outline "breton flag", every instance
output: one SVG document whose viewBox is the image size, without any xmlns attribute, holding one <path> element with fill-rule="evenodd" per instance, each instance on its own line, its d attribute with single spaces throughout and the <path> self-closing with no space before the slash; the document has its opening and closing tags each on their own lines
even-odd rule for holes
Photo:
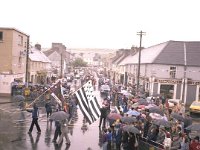
<svg viewBox="0 0 200 150">
<path fill-rule="evenodd" d="M 51 93 L 51 95 L 56 101 L 60 106 L 62 106 L 62 102 L 61 101 L 55 94 L 56 93 Z"/>
<path fill-rule="evenodd" d="M 62 106 L 62 102 L 64 99 L 62 88 L 62 85 L 61 80 L 58 80 L 57 82 L 52 85 L 49 89 L 49 90 L 51 94 L 51 95 L 60 106 Z"/>
<path fill-rule="evenodd" d="M 92 85 L 92 81 L 90 79 L 87 83 L 82 86 L 79 90 L 75 92 L 75 95 L 78 100 L 79 106 L 81 111 L 89 124 L 93 123 L 95 121 L 99 118 L 101 113 L 100 112 L 100 106 L 97 101 L 96 96 L 94 94 L 94 90 Z"/>
</svg>

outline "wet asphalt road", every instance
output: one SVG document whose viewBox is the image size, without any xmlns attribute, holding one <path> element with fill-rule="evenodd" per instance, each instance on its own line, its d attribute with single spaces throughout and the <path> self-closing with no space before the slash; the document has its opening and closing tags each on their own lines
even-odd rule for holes
<svg viewBox="0 0 200 150">
<path fill-rule="evenodd" d="M 55 128 L 55 124 L 48 121 L 46 117 L 46 113 L 44 107 L 40 108 L 39 124 L 41 129 L 41 134 L 37 134 L 37 131 L 35 125 L 31 135 L 27 134 L 29 128 L 32 120 L 31 113 L 25 111 L 21 111 L 18 107 L 18 103 L 11 103 L 7 104 L 1 104 L 0 107 L 0 150 L 69 150 L 100 150 L 101 146 L 99 143 L 99 127 L 98 129 L 99 119 L 91 125 L 87 124 L 87 130 L 82 130 L 83 122 L 83 116 L 78 107 L 77 114 L 71 122 L 69 128 L 69 137 L 71 141 L 71 145 L 65 145 L 65 138 L 63 142 L 60 146 L 55 145 L 52 141 L 54 134 Z M 101 103 L 101 99 L 99 93 L 99 91 L 95 91 L 99 103 Z"/>
</svg>

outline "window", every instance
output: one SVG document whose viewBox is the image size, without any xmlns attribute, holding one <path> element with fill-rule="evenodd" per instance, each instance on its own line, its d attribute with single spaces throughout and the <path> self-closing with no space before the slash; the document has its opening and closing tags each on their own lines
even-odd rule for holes
<svg viewBox="0 0 200 150">
<path fill-rule="evenodd" d="M 25 49 L 27 47 L 27 43 L 25 41 L 24 46 Z"/>
<path fill-rule="evenodd" d="M 3 33 L 4 32 L 0 31 L 0 41 L 3 41 Z"/>
<path fill-rule="evenodd" d="M 172 66 L 170 68 L 170 78 L 175 78 L 176 76 L 176 67 Z"/>
<path fill-rule="evenodd" d="M 23 36 L 22 35 L 18 35 L 18 45 L 21 45 L 22 47 L 23 43 Z"/>
</svg>

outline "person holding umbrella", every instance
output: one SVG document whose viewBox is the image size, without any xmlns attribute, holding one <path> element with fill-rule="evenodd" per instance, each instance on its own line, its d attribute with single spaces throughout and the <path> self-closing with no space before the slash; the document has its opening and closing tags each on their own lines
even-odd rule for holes
<svg viewBox="0 0 200 150">
<path fill-rule="evenodd" d="M 50 116 L 50 120 L 53 121 L 54 119 L 55 123 L 56 129 L 54 133 L 54 137 L 52 142 L 56 143 L 56 142 L 58 135 L 60 136 L 61 140 L 65 134 L 67 134 L 68 131 L 68 125 L 66 122 L 66 127 L 64 128 L 63 120 L 69 119 L 69 114 L 65 113 L 67 112 L 62 111 L 58 111 L 51 114 L 53 115 Z M 62 140 L 59 142 L 57 143 L 60 143 L 62 142 Z M 61 134 L 62 134 L 62 138 L 61 139 Z M 64 130 L 64 134 L 63 132 Z M 67 136 L 69 135 L 67 135 L 65 135 Z"/>
<path fill-rule="evenodd" d="M 52 142 L 56 143 L 58 136 L 61 136 L 61 126 L 60 121 L 55 120 L 57 121 L 55 121 L 55 126 L 56 128 L 54 133 L 54 137 Z"/>
<path fill-rule="evenodd" d="M 38 105 L 37 107 L 36 103 L 33 103 L 33 109 L 30 110 L 26 108 L 27 111 L 32 113 L 32 122 L 28 132 L 28 134 L 31 134 L 33 129 L 34 125 L 36 126 L 38 132 L 36 133 L 40 134 L 41 132 L 40 126 L 39 126 L 38 122 L 39 112 Z"/>
<path fill-rule="evenodd" d="M 62 120 L 61 123 L 61 137 L 60 135 L 59 140 L 57 144 L 60 145 L 63 139 L 64 136 L 66 140 L 66 144 L 70 145 L 70 143 L 71 143 L 69 138 L 68 135 L 69 130 L 68 129 L 68 119 L 64 119 L 66 120 Z"/>
</svg>

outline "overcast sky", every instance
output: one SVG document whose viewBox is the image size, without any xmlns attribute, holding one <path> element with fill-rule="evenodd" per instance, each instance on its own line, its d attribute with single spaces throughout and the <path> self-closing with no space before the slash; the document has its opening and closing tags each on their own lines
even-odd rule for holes
<svg viewBox="0 0 200 150">
<path fill-rule="evenodd" d="M 142 30 L 147 34 L 143 37 L 142 46 L 147 47 L 170 40 L 185 41 L 200 41 L 200 1 L 198 0 L 1 0 L 0 5 L 1 5 L 0 12 L 0 27 L 13 27 L 30 35 L 32 44 L 39 43 L 44 47 L 51 47 L 51 42 L 58 42 L 62 43 L 69 48 L 112 48 L 116 49 L 121 48 L 130 48 L 132 45 L 139 46 L 139 37 L 136 33 Z"/>
</svg>

